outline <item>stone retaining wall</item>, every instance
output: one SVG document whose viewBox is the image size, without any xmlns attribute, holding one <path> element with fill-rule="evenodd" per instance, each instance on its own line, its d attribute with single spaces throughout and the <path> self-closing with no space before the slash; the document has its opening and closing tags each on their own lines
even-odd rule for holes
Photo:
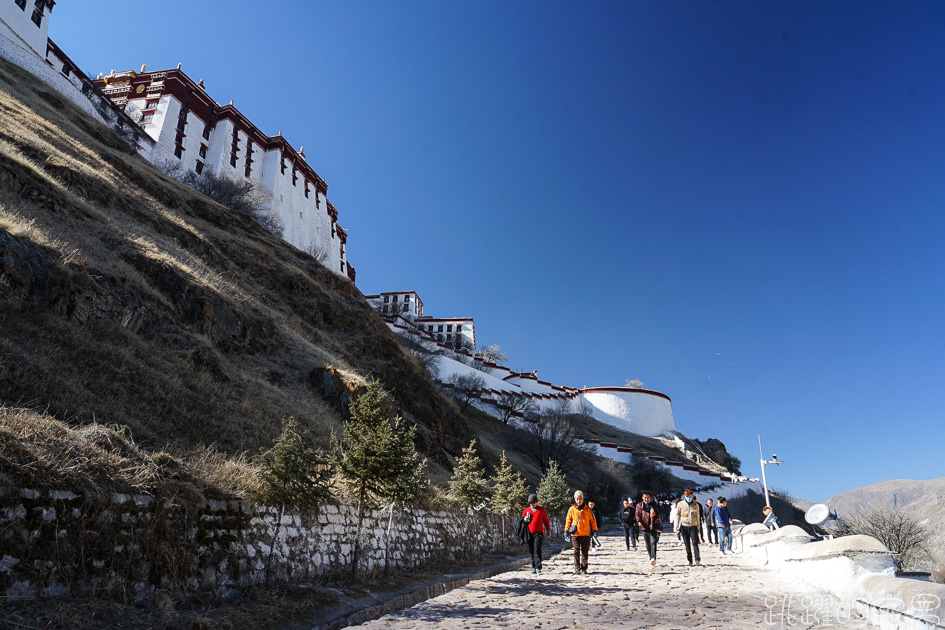
<svg viewBox="0 0 945 630">
<path fill-rule="evenodd" d="M 128 599 L 143 600 L 159 588 L 174 593 L 212 591 L 225 596 L 233 587 L 265 582 L 267 563 L 272 552 L 271 579 L 296 583 L 351 567 L 357 523 L 357 507 L 325 504 L 317 514 L 286 513 L 277 528 L 278 512 L 271 508 L 254 509 L 241 501 L 211 501 L 197 508 L 178 501 L 144 496 L 113 495 L 105 507 L 67 491 L 44 493 L 26 490 L 0 498 L 0 595 L 11 598 L 96 592 L 114 594 Z M 490 552 L 518 549 L 514 536 L 515 519 L 489 513 L 461 510 L 438 512 L 395 509 L 389 539 L 387 535 L 389 512 L 368 511 L 363 524 L 361 569 L 415 568 L 441 562 L 469 563 Z"/>
</svg>

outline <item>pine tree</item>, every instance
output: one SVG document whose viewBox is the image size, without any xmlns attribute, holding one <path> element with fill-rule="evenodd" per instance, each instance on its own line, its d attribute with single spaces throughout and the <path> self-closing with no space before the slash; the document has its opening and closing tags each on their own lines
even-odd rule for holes
<svg viewBox="0 0 945 630">
<path fill-rule="evenodd" d="M 519 472 L 513 469 L 506 456 L 503 450 L 495 476 L 491 479 L 493 490 L 491 504 L 495 511 L 502 513 L 514 512 L 524 508 L 528 497 L 528 489 L 525 480 Z"/>
<path fill-rule="evenodd" d="M 485 479 L 480 458 L 476 454 L 476 440 L 474 439 L 467 448 L 463 449 L 463 453 L 453 470 L 453 475 L 449 482 L 450 495 L 454 502 L 461 507 L 477 507 L 481 505 L 488 499 L 490 494 L 487 480 Z"/>
<path fill-rule="evenodd" d="M 571 491 L 563 474 L 554 460 L 550 460 L 547 471 L 540 481 L 537 493 L 540 505 L 544 506 L 549 515 L 556 516 L 563 515 L 572 503 Z"/>
<path fill-rule="evenodd" d="M 332 449 L 339 473 L 346 487 L 358 498 L 358 521 L 351 570 L 357 571 L 360 557 L 362 528 L 366 509 L 377 501 L 405 502 L 413 500 L 423 492 L 427 485 L 425 461 L 416 451 L 414 445 L 415 427 L 394 413 L 379 382 L 373 379 L 349 406 L 350 417 L 343 423 L 343 436 L 332 435 Z"/>
<path fill-rule="evenodd" d="M 268 583 L 275 545 L 282 523 L 282 517 L 287 509 L 311 510 L 330 497 L 334 471 L 328 456 L 312 447 L 309 431 L 303 431 L 295 417 L 289 417 L 283 424 L 280 436 L 274 442 L 273 447 L 258 456 L 260 485 L 250 496 L 254 501 L 267 505 L 278 506 L 279 510 L 266 567 L 266 579 Z"/>
</svg>

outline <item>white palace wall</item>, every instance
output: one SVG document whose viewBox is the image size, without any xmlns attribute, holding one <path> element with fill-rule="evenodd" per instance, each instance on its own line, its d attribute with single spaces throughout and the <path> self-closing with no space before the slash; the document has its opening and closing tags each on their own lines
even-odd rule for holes
<svg viewBox="0 0 945 630">
<path fill-rule="evenodd" d="M 621 387 L 603 387 L 580 390 L 580 399 L 588 404 L 592 410 L 592 414 L 595 419 L 623 430 L 649 437 L 653 437 L 676 430 L 670 399 L 663 394 L 649 390 Z"/>
<path fill-rule="evenodd" d="M 48 35 L 49 15 L 52 9 L 50 3 L 43 1 L 38 5 L 32 0 L 25 1 L 22 8 L 12 0 L 3 0 L 0 4 L 0 20 L 5 28 L 4 36 L 9 37 L 11 33 L 18 47 L 31 50 L 41 58 L 45 58 Z M 33 21 L 34 12 L 40 14 L 39 25 Z"/>
</svg>

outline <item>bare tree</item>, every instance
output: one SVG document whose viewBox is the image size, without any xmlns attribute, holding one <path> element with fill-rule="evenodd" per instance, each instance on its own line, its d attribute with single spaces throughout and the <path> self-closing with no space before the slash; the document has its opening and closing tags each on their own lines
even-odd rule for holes
<svg viewBox="0 0 945 630">
<path fill-rule="evenodd" d="M 173 163 L 166 161 L 158 168 L 163 172 L 189 186 L 221 205 L 254 218 L 262 227 L 281 238 L 284 233 L 284 223 L 271 208 L 271 195 L 266 189 L 247 179 L 236 179 L 206 171 L 200 174 L 184 169 L 181 163 Z"/>
<path fill-rule="evenodd" d="M 920 523 L 916 515 L 901 508 L 889 507 L 874 507 L 865 514 L 858 514 L 842 519 L 843 530 L 848 534 L 864 534 L 874 537 L 884 544 L 889 550 L 900 554 L 901 565 L 904 569 L 913 566 L 927 556 L 929 551 L 928 546 L 932 539 L 932 532 Z"/>
<path fill-rule="evenodd" d="M 503 423 L 507 425 L 513 416 L 528 414 L 534 412 L 534 404 L 529 399 L 522 395 L 514 392 L 505 392 L 495 402 L 496 409 L 500 412 Z"/>
<path fill-rule="evenodd" d="M 529 437 L 526 450 L 530 457 L 537 463 L 544 475 L 551 460 L 558 462 L 562 471 L 566 474 L 572 471 L 583 457 L 591 454 L 567 412 L 567 401 L 562 401 L 562 404 L 550 409 L 542 410 L 535 423 L 527 423 L 525 430 Z"/>
<path fill-rule="evenodd" d="M 459 333 L 461 334 L 456 334 L 450 339 L 446 341 L 447 345 L 457 352 L 463 353 L 474 350 L 472 343 L 466 335 Z"/>
<path fill-rule="evenodd" d="M 329 257 L 329 253 L 327 249 L 315 243 L 311 243 L 304 251 L 315 259 L 315 260 L 323 265 L 328 262 Z"/>
<path fill-rule="evenodd" d="M 627 379 L 625 383 L 625 387 L 637 389 L 643 389 L 644 385 L 643 381 L 639 379 Z"/>
<path fill-rule="evenodd" d="M 452 386 L 453 396 L 457 398 L 461 403 L 461 411 L 465 411 L 468 406 L 473 399 L 478 397 L 480 392 L 485 386 L 485 380 L 482 376 L 475 374 L 466 374 L 454 373 L 445 381 Z"/>
<path fill-rule="evenodd" d="M 508 357 L 500 345 L 496 344 L 488 346 L 481 346 L 478 353 L 482 360 L 493 363 L 499 363 L 508 361 Z"/>
</svg>

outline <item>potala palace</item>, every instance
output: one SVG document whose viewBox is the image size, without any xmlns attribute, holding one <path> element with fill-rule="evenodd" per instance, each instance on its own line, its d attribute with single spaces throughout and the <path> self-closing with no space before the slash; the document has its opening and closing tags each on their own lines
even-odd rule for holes
<svg viewBox="0 0 945 630">
<path fill-rule="evenodd" d="M 346 257 L 347 233 L 338 222 L 338 211 L 327 198 L 327 184 L 306 161 L 303 146 L 296 151 L 280 133 L 268 137 L 232 104 L 220 105 L 205 92 L 202 79 L 195 82 L 178 68 L 151 72 L 143 65 L 140 71 L 114 72 L 91 80 L 48 36 L 48 27 L 55 0 L 1 0 L 0 5 L 0 56 L 33 73 L 80 107 L 114 128 L 136 145 L 139 154 L 157 167 L 177 173 L 209 174 L 248 181 L 267 193 L 269 208 L 284 227 L 283 238 L 296 247 L 313 255 L 330 269 L 355 281 L 356 272 Z"/>
<path fill-rule="evenodd" d="M 202 78 L 196 82 L 178 67 L 150 72 L 145 65 L 138 71 L 111 72 L 91 80 L 48 36 L 49 19 L 55 0 L 0 0 L 0 56 L 27 70 L 128 139 L 143 158 L 166 171 L 204 173 L 251 182 L 269 193 L 270 210 L 284 223 L 284 240 L 321 260 L 331 271 L 355 281 L 355 270 L 346 257 L 347 232 L 338 224 L 338 211 L 327 198 L 327 185 L 307 162 L 302 146 L 297 150 L 279 133 L 273 137 L 264 133 L 232 104 L 220 105 L 206 92 Z M 625 387 L 573 388 L 540 380 L 536 372 L 516 372 L 477 356 L 475 326 L 473 317 L 437 318 L 424 314 L 423 301 L 414 290 L 365 296 L 393 331 L 407 335 L 436 355 L 436 371 L 441 385 L 448 390 L 458 375 L 479 376 L 484 384 L 474 392 L 475 407 L 500 418 L 503 397 L 511 396 L 528 402 L 528 412 L 512 412 L 514 423 L 536 422 L 530 413 L 563 406 L 572 412 L 582 412 L 614 427 L 644 436 L 674 435 L 676 430 L 670 397 L 657 391 Z M 647 456 L 680 478 L 704 485 L 724 475 L 661 457 Z M 634 452 L 630 446 L 587 439 L 587 445 L 599 455 L 630 464 Z"/>
<path fill-rule="evenodd" d="M 455 387 L 458 377 L 474 377 L 479 386 L 471 393 L 475 407 L 495 417 L 502 418 L 510 396 L 528 404 L 528 411 L 522 412 L 523 405 L 518 405 L 511 413 L 513 423 L 523 425 L 536 422 L 535 416 L 543 411 L 563 407 L 573 413 L 584 413 L 599 421 L 635 434 L 649 437 L 668 436 L 676 439 L 677 447 L 685 452 L 685 445 L 675 434 L 676 430 L 670 397 L 660 392 L 632 387 L 599 387 L 579 389 L 550 383 L 539 379 L 536 372 L 516 372 L 504 366 L 484 360 L 476 351 L 475 323 L 472 317 L 455 317 L 437 318 L 424 314 L 424 303 L 416 291 L 400 291 L 364 296 L 393 331 L 406 337 L 436 355 L 433 371 L 441 386 L 448 390 Z M 646 455 L 648 459 L 667 469 L 675 476 L 704 486 L 722 478 L 731 479 L 733 475 L 705 470 L 700 467 L 662 457 Z M 631 446 L 585 438 L 585 445 L 598 455 L 629 465 L 634 455 Z M 691 459 L 695 453 L 686 453 Z"/>
</svg>

